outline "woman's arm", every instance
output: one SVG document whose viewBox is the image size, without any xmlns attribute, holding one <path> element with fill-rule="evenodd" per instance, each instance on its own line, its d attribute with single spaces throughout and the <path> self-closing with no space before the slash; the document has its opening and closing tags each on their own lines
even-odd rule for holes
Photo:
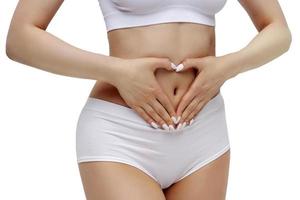
<svg viewBox="0 0 300 200">
<path fill-rule="evenodd" d="M 45 31 L 51 20 L 63 2 L 63 0 L 20 0 L 14 14 L 7 37 L 6 50 L 8 57 L 21 63 L 50 72 L 62 75 L 97 80 L 101 80 L 109 83 L 117 88 L 125 102 L 132 108 L 147 122 L 156 128 L 161 127 L 168 130 L 173 123 L 171 116 L 175 116 L 175 111 L 171 102 L 160 86 L 155 78 L 154 71 L 158 68 L 163 68 L 167 70 L 173 70 L 169 58 L 155 58 L 125 59 L 111 56 L 107 56 L 90 52 L 77 48 L 65 42 L 51 34 Z"/>
<path fill-rule="evenodd" d="M 258 67 L 270 61 L 286 52 L 289 49 L 292 39 L 291 33 L 289 29 L 283 13 L 279 4 L 277 0 L 239 0 L 240 3 L 244 8 L 247 12 L 251 18 L 255 26 L 259 32 L 250 42 L 247 46 L 236 52 L 231 53 L 224 56 L 224 59 L 228 61 L 226 65 L 225 75 L 226 75 L 228 79 L 233 77 L 241 73 Z"/>
<path fill-rule="evenodd" d="M 177 108 L 176 114 L 182 117 L 179 123 L 190 122 L 194 117 L 203 107 L 209 101 L 219 92 L 221 87 L 225 81 L 245 71 L 256 68 L 266 63 L 279 56 L 288 50 L 291 43 L 292 37 L 286 21 L 279 4 L 276 0 L 238 0 L 245 9 L 251 18 L 259 33 L 250 42 L 247 46 L 236 52 L 230 53 L 219 57 L 211 56 L 196 58 L 188 58 L 183 61 L 184 70 L 192 68 L 196 68 L 199 73 L 189 89 L 182 98 Z"/>
<path fill-rule="evenodd" d="M 8 57 L 13 60 L 24 64 L 57 74 L 81 78 L 100 80 L 113 84 L 116 76 L 116 71 L 121 58 L 103 55 L 90 52 L 77 48 L 65 42 L 51 34 L 45 31 L 49 23 L 63 2 L 63 0 L 20 0 L 17 6 L 13 16 L 7 37 L 6 46 L 6 52 Z"/>
</svg>

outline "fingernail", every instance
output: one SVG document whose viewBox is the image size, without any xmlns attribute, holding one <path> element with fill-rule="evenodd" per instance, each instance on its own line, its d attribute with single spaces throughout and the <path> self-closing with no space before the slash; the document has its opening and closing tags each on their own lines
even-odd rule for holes
<svg viewBox="0 0 300 200">
<path fill-rule="evenodd" d="M 189 126 L 190 125 L 193 123 L 194 119 L 190 120 Z"/>
<path fill-rule="evenodd" d="M 175 116 L 172 116 L 171 118 L 174 123 L 176 124 L 177 121 Z"/>
<path fill-rule="evenodd" d="M 182 63 L 180 64 L 176 67 L 176 72 L 178 72 L 184 68 L 184 67 Z"/>
<path fill-rule="evenodd" d="M 169 130 L 169 126 L 168 125 L 164 123 L 162 126 L 164 128 L 162 129 Z"/>
<path fill-rule="evenodd" d="M 178 124 L 179 120 L 180 122 L 181 116 L 178 116 L 176 121 L 175 124 Z"/>
<path fill-rule="evenodd" d="M 187 124 L 188 123 L 184 122 L 181 128 L 184 128 Z"/>
<path fill-rule="evenodd" d="M 155 128 L 156 130 L 158 127 L 158 126 L 155 122 L 151 122 L 151 126 Z"/>
<path fill-rule="evenodd" d="M 169 129 L 171 130 L 175 130 L 174 126 L 173 125 L 169 125 Z"/>
<path fill-rule="evenodd" d="M 177 68 L 175 64 L 171 62 L 171 66 L 175 71 Z"/>
<path fill-rule="evenodd" d="M 183 124 L 179 123 L 176 129 L 177 130 L 181 129 L 182 125 Z"/>
</svg>

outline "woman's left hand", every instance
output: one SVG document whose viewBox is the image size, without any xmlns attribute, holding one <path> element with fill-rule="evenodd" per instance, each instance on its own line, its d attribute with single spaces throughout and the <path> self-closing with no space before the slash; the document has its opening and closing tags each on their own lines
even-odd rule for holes
<svg viewBox="0 0 300 200">
<path fill-rule="evenodd" d="M 186 122 L 186 125 L 190 124 L 190 120 L 205 106 L 208 101 L 220 92 L 220 88 L 229 77 L 228 72 L 226 68 L 226 61 L 222 57 L 208 56 L 207 57 L 195 58 L 188 58 L 183 61 L 181 67 L 183 66 L 183 69 L 179 70 L 178 72 L 193 68 L 197 69 L 197 75 L 189 88 L 189 89 L 181 99 L 176 112 L 177 116 L 181 116 L 180 120 L 178 123 L 177 127 Z"/>
</svg>

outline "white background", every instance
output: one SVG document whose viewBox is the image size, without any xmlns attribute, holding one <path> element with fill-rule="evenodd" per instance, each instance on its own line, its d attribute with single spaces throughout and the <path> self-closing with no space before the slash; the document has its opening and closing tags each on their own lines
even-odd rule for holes
<svg viewBox="0 0 300 200">
<path fill-rule="evenodd" d="M 6 200 L 29 199 L 35 200 L 42 199 L 46 200 L 61 199 L 83 200 L 85 198 L 76 161 L 75 146 L 75 128 L 79 114 L 95 81 L 86 79 L 75 78 L 54 74 L 9 60 L 5 54 L 5 41 L 8 28 L 17 0 L 2 1 L 0 9 L 0 89 L 1 93 L 0 116 L 0 199 Z M 267 199 L 280 200 L 284 199 L 295 200 L 300 200 L 299 186 L 300 174 L 299 152 L 300 130 L 299 123 L 300 105 L 299 87 L 300 83 L 299 74 L 299 47 L 295 44 L 300 44 L 297 37 L 300 33 L 299 26 L 299 11 L 294 1 L 286 1 L 280 0 L 281 4 L 293 35 L 293 42 L 289 51 L 273 61 L 259 68 L 241 74 L 223 84 L 222 93 L 225 101 L 227 120 L 231 145 L 231 158 L 229 180 L 227 194 L 227 200 L 263 200 Z M 97 0 L 92 1 L 65 1 L 52 21 L 47 30 L 67 42 L 83 49 L 108 55 L 108 42 L 106 36 L 105 26 Z M 216 32 L 217 36 L 217 55 L 222 55 L 239 49 L 245 46 L 257 33 L 255 28 L 247 14 L 237 1 L 228 1 L 223 10 L 217 14 Z"/>
</svg>

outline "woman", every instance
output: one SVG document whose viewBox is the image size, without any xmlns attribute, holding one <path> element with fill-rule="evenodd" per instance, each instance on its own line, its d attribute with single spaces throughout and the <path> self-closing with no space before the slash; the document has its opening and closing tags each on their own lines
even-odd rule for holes
<svg viewBox="0 0 300 200">
<path fill-rule="evenodd" d="M 224 102 L 220 90 L 225 81 L 243 72 L 261 66 L 279 56 L 288 50 L 291 42 L 291 34 L 279 4 L 276 0 L 243 0 L 239 1 L 251 18 L 259 32 L 253 40 L 241 50 L 218 57 L 215 56 L 215 14 L 223 8 L 226 0 L 192 0 L 186 1 L 164 0 L 127 1 L 117 0 L 99 0 L 106 25 L 110 49 L 110 56 L 88 52 L 73 46 L 45 31 L 51 20 L 64 0 L 21 0 L 18 4 L 12 20 L 7 38 L 7 56 L 13 60 L 47 71 L 68 76 L 97 80 L 82 110 L 77 124 L 76 141 L 76 148 L 79 168 L 87 200 L 105 199 L 109 200 L 122 199 L 162 199 L 175 200 L 192 199 L 225 200 L 230 158 L 230 149 L 225 116 Z"/>
</svg>

